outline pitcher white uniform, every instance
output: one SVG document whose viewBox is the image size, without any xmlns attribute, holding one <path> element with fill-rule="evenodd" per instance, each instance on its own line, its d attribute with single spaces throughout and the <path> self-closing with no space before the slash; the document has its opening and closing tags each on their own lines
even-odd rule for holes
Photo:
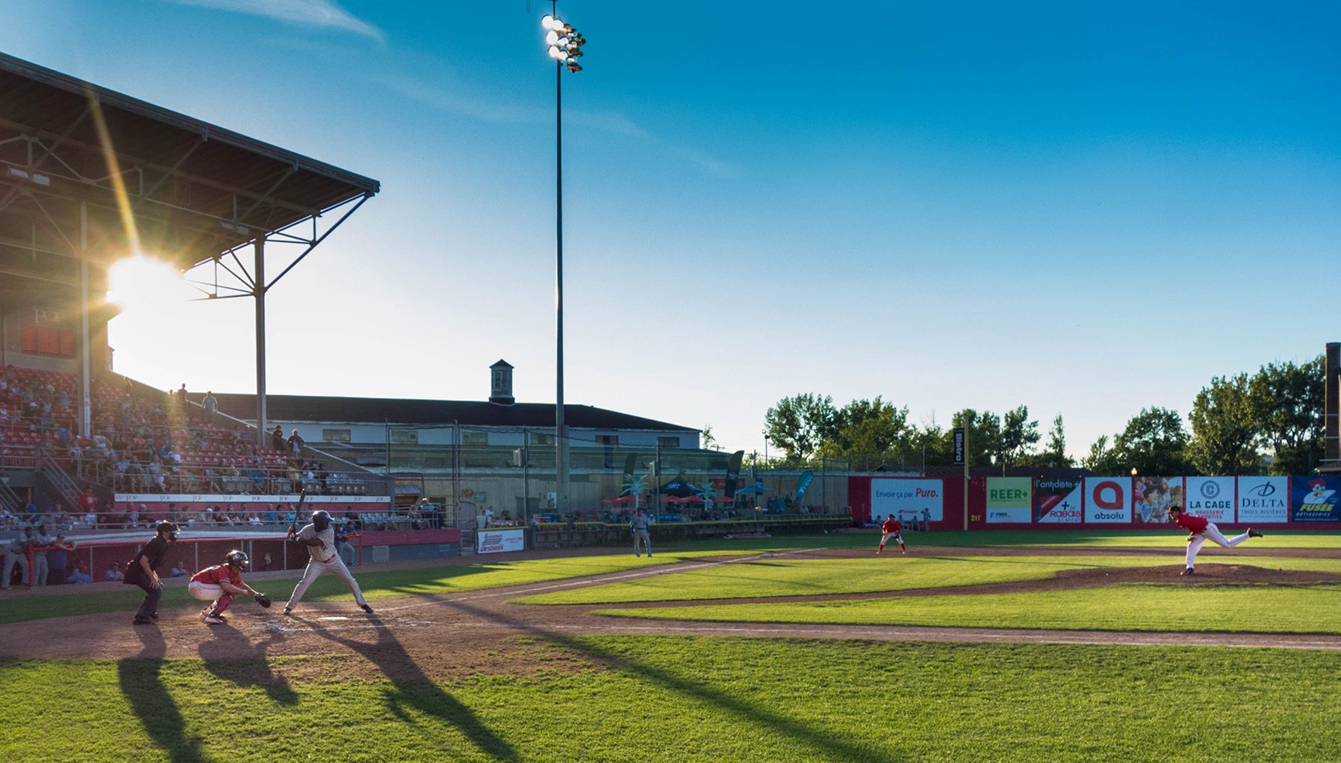
<svg viewBox="0 0 1341 763">
<path fill-rule="evenodd" d="M 317 539 L 323 542 L 319 545 L 306 545 L 310 558 L 302 578 L 295 588 L 285 608 L 287 614 L 301 599 L 312 582 L 320 575 L 327 572 L 333 573 L 341 579 L 350 590 L 359 606 L 366 609 L 368 605 L 357 582 L 349 571 L 337 552 L 335 547 L 333 527 L 329 526 L 324 530 L 318 532 L 312 524 L 308 524 L 299 531 L 296 537 L 301 540 L 310 540 Z"/>
</svg>

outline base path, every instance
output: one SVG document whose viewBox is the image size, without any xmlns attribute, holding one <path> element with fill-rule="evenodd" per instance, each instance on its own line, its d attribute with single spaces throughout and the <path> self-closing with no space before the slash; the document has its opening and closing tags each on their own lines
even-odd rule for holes
<svg viewBox="0 0 1341 763">
<path fill-rule="evenodd" d="M 364 657 L 340 662 L 339 675 L 400 675 L 445 678 L 487 672 L 516 673 L 590 666 L 589 653 L 573 637 L 589 635 L 669 635 L 983 643 L 1191 645 L 1341 650 L 1341 636 L 1288 634 L 1131 632 L 769 623 L 765 624 L 634 620 L 593 615 L 589 611 L 624 606 L 686 606 L 713 602 L 661 602 L 632 605 L 519 605 L 510 601 L 525 595 L 777 557 L 818 555 L 826 552 L 807 550 L 722 559 L 699 560 L 634 571 L 447 595 L 424 595 L 374 601 L 378 613 L 366 616 L 347 599 L 301 605 L 294 617 L 284 616 L 279 606 L 266 611 L 242 601 L 230 611 L 227 625 L 205 626 L 194 607 L 165 609 L 157 626 L 132 626 L 129 611 L 48 619 L 0 626 L 0 659 L 50 659 L 199 658 L 209 665 L 247 661 L 266 664 L 266 658 L 287 655 L 343 655 Z M 1191 580 L 1177 577 L 1178 566 L 1065 573 L 1053 579 L 1007 584 L 867 594 L 774 598 L 767 601 L 813 600 L 1037 590 L 1154 581 L 1185 584 L 1303 583 L 1341 581 L 1341 576 L 1318 573 L 1287 573 L 1236 564 Z M 286 673 L 309 671 L 306 663 L 281 663 Z M 955 549 L 955 555 L 975 555 L 979 550 Z M 1047 555 L 1047 550 L 1031 549 L 1034 555 Z"/>
</svg>

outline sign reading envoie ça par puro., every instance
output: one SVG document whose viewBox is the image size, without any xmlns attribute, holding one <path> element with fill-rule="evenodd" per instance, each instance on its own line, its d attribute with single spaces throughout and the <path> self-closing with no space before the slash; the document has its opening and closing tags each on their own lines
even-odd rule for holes
<svg viewBox="0 0 1341 763">
<path fill-rule="evenodd" d="M 871 481 L 871 521 L 879 522 L 891 515 L 898 519 L 901 512 L 905 515 L 914 513 L 920 516 L 924 509 L 929 511 L 931 521 L 941 521 L 943 517 L 943 488 L 942 481 L 937 479 L 907 479 L 875 478 Z"/>
</svg>

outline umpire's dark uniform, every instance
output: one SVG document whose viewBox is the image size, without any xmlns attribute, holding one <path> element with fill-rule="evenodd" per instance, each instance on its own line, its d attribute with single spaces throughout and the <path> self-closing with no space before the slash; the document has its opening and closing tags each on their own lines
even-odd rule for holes
<svg viewBox="0 0 1341 763">
<path fill-rule="evenodd" d="M 130 585 L 136 585 L 147 593 L 134 619 L 134 624 L 152 624 L 157 618 L 158 603 L 162 593 L 161 585 L 157 581 L 154 576 L 145 572 L 141 560 L 147 560 L 150 570 L 158 568 L 163 563 L 169 544 L 177 539 L 177 526 L 171 522 L 164 521 L 157 525 L 158 534 L 143 546 L 126 568 L 124 583 Z"/>
</svg>

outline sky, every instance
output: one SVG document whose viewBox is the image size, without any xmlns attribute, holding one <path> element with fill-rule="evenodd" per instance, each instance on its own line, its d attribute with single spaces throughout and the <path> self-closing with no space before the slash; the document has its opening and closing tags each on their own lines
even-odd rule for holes
<svg viewBox="0 0 1341 763">
<path fill-rule="evenodd" d="M 1341 240 L 1341 5 L 1318 2 L 780 2 L 762 6 L 690 0 L 672 5 L 570 0 L 558 11 L 588 38 L 582 73 L 564 75 L 565 399 L 712 430 L 725 449 L 763 450 L 763 415 L 780 397 L 808 391 L 831 395 L 837 404 L 874 395 L 909 408 L 912 422 L 947 425 L 954 410 L 1028 407 L 1043 431 L 1060 411 L 1075 455 L 1149 405 L 1186 412 L 1210 377 L 1254 370 L 1265 362 L 1312 359 L 1337 338 L 1334 274 Z M 269 294 L 268 385 L 272 393 L 475 399 L 488 397 L 488 366 L 501 357 L 513 364 L 519 401 L 554 401 L 554 67 L 543 51 L 539 0 L 421 3 L 376 0 L 6 0 L 0 7 L 0 50 L 380 180 L 384 189 Z M 250 301 L 162 302 L 129 307 L 111 326 L 116 370 L 163 388 L 243 392 L 255 389 Z"/>
</svg>

